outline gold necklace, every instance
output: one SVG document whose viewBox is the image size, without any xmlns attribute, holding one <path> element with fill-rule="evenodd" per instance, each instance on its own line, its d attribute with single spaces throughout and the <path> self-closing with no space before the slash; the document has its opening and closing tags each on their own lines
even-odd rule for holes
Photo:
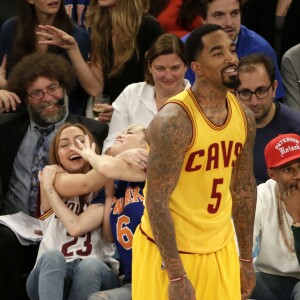
<svg viewBox="0 0 300 300">
<path fill-rule="evenodd" d="M 289 251 L 290 252 L 289 259 L 294 259 L 295 253 L 294 242 L 293 235 L 291 235 L 291 238 L 292 244 L 289 243 L 286 232 L 284 224 L 283 213 L 284 208 L 283 208 L 280 195 L 279 189 L 277 186 L 276 197 L 277 195 L 278 205 L 278 218 L 281 235 L 283 239 L 285 245 Z M 284 211 L 287 224 L 288 222 L 287 217 L 285 212 Z"/>
</svg>

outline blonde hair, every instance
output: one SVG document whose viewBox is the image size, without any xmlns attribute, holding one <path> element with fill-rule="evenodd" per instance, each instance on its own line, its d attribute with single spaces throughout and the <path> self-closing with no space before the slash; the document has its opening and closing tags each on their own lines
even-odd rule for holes
<svg viewBox="0 0 300 300">
<path fill-rule="evenodd" d="M 102 67 L 105 77 L 111 77 L 119 74 L 122 70 L 126 62 L 131 58 L 134 53 L 138 54 L 136 39 L 143 15 L 147 9 L 147 1 L 143 0 L 117 0 L 110 14 L 109 8 L 99 6 L 98 0 L 91 0 L 90 6 L 86 16 L 88 25 L 92 28 L 91 43 L 92 51 L 92 63 L 99 63 Z M 113 43 L 111 45 L 112 30 L 114 30 L 115 36 Z M 111 46 L 113 47 L 113 61 L 110 60 Z"/>
<path fill-rule="evenodd" d="M 146 127 L 145 127 L 141 125 L 135 124 L 133 124 L 131 125 L 124 130 L 123 132 L 125 135 L 128 131 L 129 132 L 135 133 L 140 132 L 144 133 L 145 136 L 146 132 Z M 144 136 L 144 140 L 146 144 L 146 139 Z"/>
</svg>

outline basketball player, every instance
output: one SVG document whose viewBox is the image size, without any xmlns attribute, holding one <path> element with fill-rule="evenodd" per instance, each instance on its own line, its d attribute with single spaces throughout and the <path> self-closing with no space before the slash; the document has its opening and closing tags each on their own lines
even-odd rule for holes
<svg viewBox="0 0 300 300">
<path fill-rule="evenodd" d="M 238 62 L 235 45 L 224 30 L 219 25 L 204 25 L 192 32 L 186 44 L 187 58 L 196 76 L 196 80 L 193 87 L 168 100 L 149 126 L 146 135 L 150 148 L 147 173 L 147 183 L 145 197 L 145 211 L 139 228 L 135 233 L 133 243 L 133 299 L 188 299 L 225 299 L 232 300 L 247 299 L 255 285 L 255 277 L 252 261 L 252 242 L 256 197 L 256 186 L 252 170 L 252 149 L 255 136 L 255 120 L 250 110 L 242 106 L 236 98 L 227 90 L 235 88 L 239 84 L 237 66 Z M 234 237 L 233 218 L 239 246 L 240 259 L 238 257 Z"/>
</svg>

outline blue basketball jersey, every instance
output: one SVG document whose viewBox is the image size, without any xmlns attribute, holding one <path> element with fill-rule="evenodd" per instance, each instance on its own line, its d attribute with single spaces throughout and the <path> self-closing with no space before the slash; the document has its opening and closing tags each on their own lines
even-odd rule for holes
<svg viewBox="0 0 300 300">
<path fill-rule="evenodd" d="M 144 208 L 143 202 L 144 198 L 143 194 L 144 182 L 128 182 L 115 180 L 116 187 L 115 196 L 112 204 L 110 216 L 110 220 L 112 232 L 119 256 L 120 256 L 120 262 L 123 268 L 126 282 L 130 282 L 131 280 L 132 247 L 132 239 L 137 226 L 139 225 L 143 214 Z"/>
</svg>

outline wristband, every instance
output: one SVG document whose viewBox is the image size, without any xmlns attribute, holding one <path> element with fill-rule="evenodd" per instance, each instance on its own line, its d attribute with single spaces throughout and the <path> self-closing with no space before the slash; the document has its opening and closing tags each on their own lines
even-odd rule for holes
<svg viewBox="0 0 300 300">
<path fill-rule="evenodd" d="M 247 258 L 242 258 L 240 257 L 239 259 L 241 262 L 252 263 L 253 259 L 254 258 L 249 258 L 245 259 Z"/>
<path fill-rule="evenodd" d="M 182 275 L 175 278 L 170 279 L 170 282 L 177 282 L 182 280 L 187 277 L 187 274 L 186 273 Z"/>
</svg>

